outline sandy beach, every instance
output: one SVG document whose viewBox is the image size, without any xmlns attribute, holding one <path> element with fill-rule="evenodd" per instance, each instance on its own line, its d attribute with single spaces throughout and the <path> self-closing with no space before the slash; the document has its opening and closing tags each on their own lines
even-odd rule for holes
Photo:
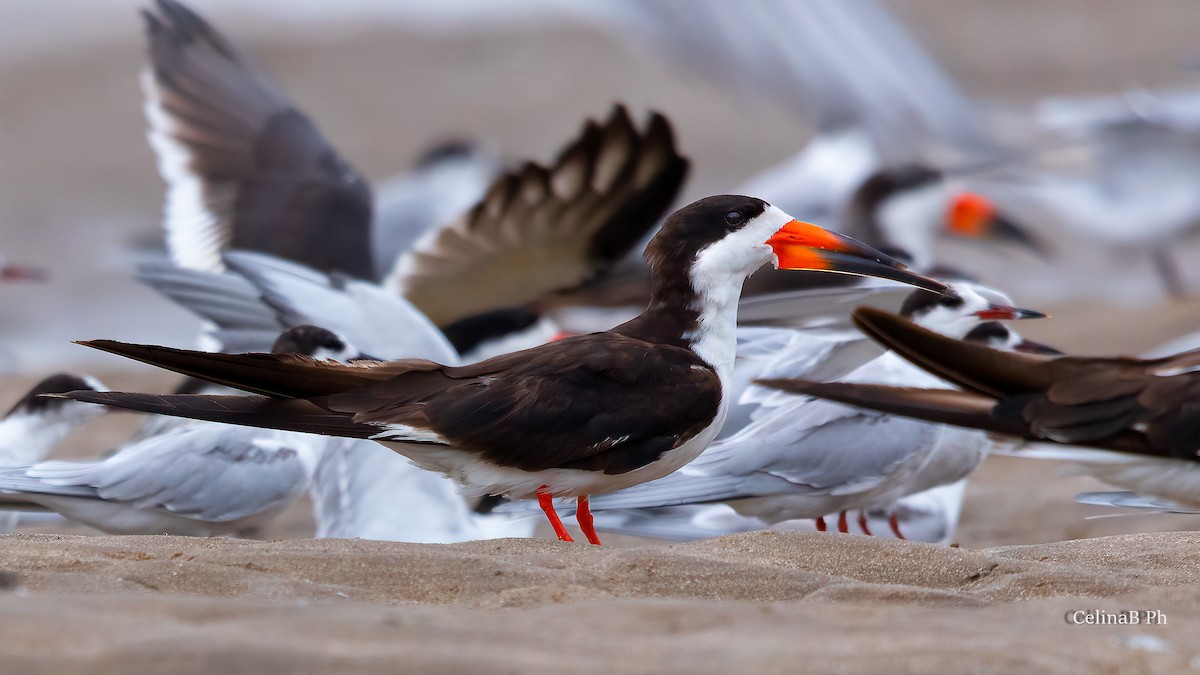
<svg viewBox="0 0 1200 675">
<path fill-rule="evenodd" d="M 969 550 L 849 536 L 751 533 L 684 545 L 605 549 L 541 540 L 505 540 L 441 546 L 357 541 L 254 541 L 153 537 L 10 536 L 3 542 L 0 657 L 13 672 L 127 672 L 133 664 L 144 672 L 557 672 L 927 672 L 938 666 L 976 672 L 1182 672 L 1200 662 L 1190 628 L 1199 617 L 1199 536 L 1185 533 L 1134 535 L 1054 544 Z M 1112 613 L 1139 610 L 1139 625 L 1071 625 L 1065 616 L 1088 609 Z"/>
<path fill-rule="evenodd" d="M 829 534 L 750 533 L 677 546 L 622 538 L 603 548 L 545 540 L 504 540 L 445 546 L 313 539 L 308 503 L 296 504 L 264 532 L 265 541 L 105 536 L 71 525 L 40 526 L 0 538 L 0 668 L 6 672 L 496 672 L 927 672 L 947 666 L 969 672 L 1179 672 L 1200 668 L 1200 648 L 1192 637 L 1200 605 L 1200 518 L 1147 514 L 1121 517 L 1071 501 L 1073 493 L 1104 488 L 1091 478 L 1057 476 L 1056 464 L 993 456 L 975 473 L 968 490 L 956 548 Z M 515 156 L 547 158 L 585 115 L 602 116 L 613 100 L 668 112 L 695 167 L 684 199 L 726 190 L 795 150 L 812 129 L 788 110 L 723 89 L 586 26 L 559 23 L 507 26 L 501 31 L 415 28 L 402 20 L 276 21 L 269 7 L 239 13 L 235 2 L 193 2 L 256 55 L 357 167 L 372 180 L 406 168 L 417 151 L 443 136 L 475 132 Z M 86 368 L 112 388 L 166 392 L 172 377 L 71 345 L 70 340 L 99 337 L 190 346 L 198 324 L 130 279 L 137 262 L 159 256 L 162 186 L 145 142 L 136 74 L 144 59 L 134 1 L 103 9 L 73 0 L 52 11 L 35 0 L 15 1 L 18 18 L 0 27 L 0 251 L 10 258 L 48 267 L 48 284 L 5 287 L 0 295 L 0 409 L 41 376 L 65 368 Z M 1148 9 L 1120 0 L 969 2 L 902 1 L 895 4 L 969 91 L 1010 106 L 1055 93 L 1080 94 L 1197 82 L 1172 64 L 1195 45 L 1196 7 L 1192 0 L 1165 0 Z M 1157 289 L 1145 263 L 1110 252 L 1093 254 L 1096 282 L 1080 298 L 1053 294 L 1063 271 L 1018 253 L 968 252 L 965 258 L 1026 306 L 1050 312 L 1055 319 L 1021 325 L 1022 334 L 1076 353 L 1134 353 L 1200 327 L 1200 300 L 1169 301 L 1153 293 L 1131 303 L 1129 289 Z M 120 443 L 138 419 L 114 414 L 70 438 L 55 458 L 97 457 Z M 1076 610 L 1142 611 L 1140 625 L 1069 625 L 1064 616 Z M 78 11 L 79 26 L 59 27 L 57 12 Z M 1146 609 L 1162 611 L 1166 625 L 1145 625 Z M 1200 289 L 1200 267 L 1186 266 L 1188 276 Z"/>
</svg>

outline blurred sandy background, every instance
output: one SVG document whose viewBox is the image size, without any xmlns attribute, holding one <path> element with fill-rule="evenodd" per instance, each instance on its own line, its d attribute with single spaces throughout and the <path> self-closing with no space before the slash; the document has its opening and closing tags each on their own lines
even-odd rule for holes
<svg viewBox="0 0 1200 675">
<path fill-rule="evenodd" d="M 956 635 L 980 657 L 979 668 L 1047 665 L 1021 650 L 1054 647 L 1065 600 L 1037 607 L 1002 605 L 1020 597 L 1098 595 L 1137 590 L 1152 604 L 1172 595 L 1161 588 L 1195 578 L 1194 536 L 1119 543 L 1116 558 L 1170 544 L 1154 563 L 1171 574 L 1119 572 L 1137 582 L 1123 590 L 1096 581 L 1106 561 L 1084 563 L 1056 548 L 1029 555 L 1068 560 L 1059 574 L 996 594 L 963 591 L 964 579 L 895 578 L 878 569 L 860 574 L 873 587 L 839 596 L 839 561 L 897 552 L 928 557 L 930 570 L 960 554 L 911 546 L 883 551 L 854 538 L 782 538 L 778 548 L 756 547 L 751 536 L 711 545 L 744 551 L 744 562 L 760 570 L 758 592 L 722 594 L 730 556 L 656 547 L 637 560 L 603 557 L 600 571 L 537 575 L 516 584 L 543 588 L 539 593 L 459 588 L 452 565 L 438 572 L 417 564 L 427 549 L 381 544 L 298 544 L 282 563 L 278 546 L 153 538 L 132 541 L 10 538 L 0 543 L 0 587 L 44 592 L 38 605 L 0 591 L 0 614 L 27 633 L 57 625 L 65 615 L 120 617 L 106 631 L 148 631 L 144 643 L 110 636 L 58 654 L 57 643 L 6 641 L 0 649 L 32 668 L 57 652 L 60 666 L 122 670 L 121 649 L 159 658 L 159 664 L 248 664 L 315 668 L 368 652 L 383 667 L 391 656 L 423 657 L 410 663 L 452 669 L 457 662 L 411 636 L 393 646 L 394 626 L 469 626 L 481 619 L 463 608 L 411 608 L 445 602 L 507 609 L 484 620 L 490 639 L 493 666 L 519 652 L 527 669 L 602 670 L 640 626 L 649 646 L 618 663 L 733 671 L 729 661 L 694 659 L 705 634 L 758 652 L 756 665 L 794 671 L 799 653 L 856 654 L 855 667 L 928 665 L 896 643 L 871 637 L 903 620 L 884 605 L 911 606 L 924 625 L 906 629 L 905 639 L 932 654 L 940 635 Z M 811 129 L 789 110 L 712 85 L 588 24 L 592 4 L 540 0 L 436 3 L 195 0 L 192 4 L 275 74 L 348 160 L 374 180 L 405 169 L 418 151 L 444 136 L 479 135 L 511 155 L 547 159 L 586 115 L 602 116 L 614 99 L 669 114 L 694 165 L 685 200 L 726 189 L 797 150 Z M 113 387 L 166 387 L 167 378 L 67 344 L 73 339 L 98 337 L 188 345 L 196 322 L 129 279 L 136 261 L 157 254 L 162 187 L 144 139 L 137 74 L 143 62 L 141 23 L 130 0 L 0 0 L 0 251 L 13 260 L 46 266 L 54 277 L 47 285 L 0 286 L 0 404 L 4 407 L 32 377 L 73 365 L 88 366 Z M 901 0 L 893 4 L 969 92 L 1004 104 L 1023 105 L 1045 95 L 1102 93 L 1134 87 L 1200 85 L 1200 75 L 1177 67 L 1200 47 L 1200 6 L 1193 0 L 1005 0 Z M 959 538 L 964 547 L 1015 545 L 1130 532 L 1196 528 L 1193 517 L 1084 518 L 1104 511 L 1072 504 L 1070 494 L 1099 486 L 1087 479 L 1056 480 L 1050 464 L 994 458 L 972 479 Z M 1196 302 L 1166 302 L 1155 294 L 1133 303 L 1039 301 L 1057 272 L 1030 257 L 975 253 L 991 269 L 1011 269 L 1019 304 L 1053 312 L 1055 320 L 1020 326 L 1029 336 L 1078 352 L 1138 351 L 1200 326 Z M 637 593 L 637 605 L 613 604 L 632 593 L 620 585 L 598 594 L 588 574 L 613 575 L 650 557 L 670 569 L 689 559 L 694 592 L 670 593 L 682 576 Z M 1111 656 L 1128 668 L 1184 667 L 1189 661 L 1127 644 L 1128 634 L 1094 633 L 1064 653 L 1091 664 Z M 505 648 L 512 636 L 491 623 L 515 626 L 555 626 L 580 657 L 533 658 L 553 637 Z M 171 560 L 173 551 L 224 556 L 181 591 L 170 564 L 139 568 L 137 561 Z M 768 593 L 783 569 L 826 570 L 811 581 L 823 602 L 794 604 L 811 591 Z M 118 438 L 128 423 L 118 420 L 74 439 L 66 456 L 89 455 Z M 549 569 L 578 564 L 551 562 L 561 549 L 555 542 L 495 543 L 505 556 L 533 556 Z M 1155 286 L 1138 260 L 1105 254 L 1113 282 Z M 405 575 L 412 564 L 428 576 L 424 595 L 400 593 L 380 580 Z M 228 662 L 205 650 L 203 661 L 183 637 L 197 625 L 213 645 L 232 645 Z M 576 616 L 574 606 L 609 620 L 609 634 L 562 627 Z M 307 537 L 307 513 L 299 507 L 280 523 L 274 537 Z M 312 641 L 280 637 L 271 649 L 247 643 L 245 634 L 308 634 Z M 489 544 L 453 549 L 490 572 Z M 317 578 L 355 564 L 370 566 L 340 585 Z M 766 629 L 774 615 L 808 627 L 795 635 Z M 177 594 L 248 598 L 240 603 L 174 599 Z M 325 634 L 320 619 L 327 614 L 348 627 Z M 605 649 L 588 648 L 588 636 L 613 635 Z M 1200 269 L 1181 259 L 1184 270 L 1200 290 Z M 627 617 L 627 634 L 615 635 L 613 617 Z M 975 625 L 995 639 L 987 645 L 967 629 Z M 698 602 L 714 623 L 696 626 Z M 354 598 L 301 589 L 347 589 Z M 47 555 L 42 576 L 3 571 L 36 569 Z M 397 604 L 411 607 L 400 615 L 384 610 Z M 282 663 L 279 649 L 302 655 Z M 234 578 L 211 572 L 241 568 Z M 677 626 L 682 642 L 662 626 Z"/>
<path fill-rule="evenodd" d="M 199 0 L 193 4 L 276 75 L 349 161 L 374 180 L 407 169 L 416 152 L 447 136 L 478 135 L 514 156 L 548 159 L 586 115 L 601 116 L 615 99 L 664 111 L 676 122 L 682 148 L 696 160 L 685 199 L 733 189 L 749 176 L 796 151 L 810 131 L 804 119 L 770 103 L 721 89 L 593 26 L 594 3 L 539 0 L 498 3 L 462 0 L 440 3 Z M 194 325 L 187 316 L 128 279 L 137 257 L 130 249 L 157 245 L 162 189 L 144 133 L 137 73 L 143 62 L 144 40 L 132 0 L 0 0 L 0 251 L 10 258 L 45 265 L 55 274 L 50 285 L 5 287 L 0 298 L 0 371 L 44 372 L 46 358 L 97 360 L 68 340 L 99 337 L 188 344 Z M 1200 85 L 1200 73 L 1180 70 L 1178 62 L 1196 51 L 1200 9 L 1192 0 L 1156 0 L 1148 5 L 1120 0 L 984 1 L 901 0 L 895 7 L 969 92 L 1005 104 L 1024 104 L 1046 95 L 1099 93 L 1143 86 Z M 1071 349 L 1136 349 L 1200 325 L 1195 312 L 1171 313 L 1162 329 L 1116 337 L 1124 317 L 1087 309 L 1078 324 L 1030 327 L 1036 338 L 1064 331 Z M 1026 255 L 965 252 L 978 265 L 1000 265 L 999 279 L 1027 305 L 1047 310 L 1056 270 Z M 1103 256 L 1122 286 L 1146 282 L 1142 260 Z M 1200 285 L 1200 270 L 1183 263 L 1183 270 Z M 1142 301 L 1120 310 L 1145 314 Z"/>
</svg>

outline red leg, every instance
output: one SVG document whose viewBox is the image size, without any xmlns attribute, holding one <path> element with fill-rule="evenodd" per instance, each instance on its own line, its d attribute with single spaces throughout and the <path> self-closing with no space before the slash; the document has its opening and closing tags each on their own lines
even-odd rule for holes
<svg viewBox="0 0 1200 675">
<path fill-rule="evenodd" d="M 547 486 L 543 486 L 538 489 L 537 496 L 539 504 L 544 512 L 559 540 L 569 542 L 573 541 L 555 510 L 552 496 L 546 490 Z"/>
<path fill-rule="evenodd" d="M 847 512 L 843 510 L 839 512 L 838 519 L 838 531 L 845 534 L 849 532 L 849 529 L 847 519 Z"/>
<path fill-rule="evenodd" d="M 826 523 L 823 516 L 814 519 L 815 521 L 816 529 L 820 532 L 826 532 L 827 528 Z"/>
<path fill-rule="evenodd" d="M 900 531 L 899 526 L 898 517 L 893 513 L 889 515 L 888 520 L 889 526 L 894 535 L 899 539 L 906 539 Z"/>
<path fill-rule="evenodd" d="M 601 543 L 595 531 L 594 526 L 593 517 L 590 511 L 588 496 L 584 495 L 577 498 L 577 507 L 576 518 L 580 528 L 590 544 L 599 546 Z"/>
<path fill-rule="evenodd" d="M 868 519 L 864 511 L 859 511 L 857 519 L 858 525 L 865 536 L 873 536 L 868 525 Z"/>
</svg>

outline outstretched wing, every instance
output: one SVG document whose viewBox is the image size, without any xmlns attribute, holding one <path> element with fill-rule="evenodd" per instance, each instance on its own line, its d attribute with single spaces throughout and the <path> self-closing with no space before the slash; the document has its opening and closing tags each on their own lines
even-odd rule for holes
<svg viewBox="0 0 1200 675">
<path fill-rule="evenodd" d="M 261 251 L 301 262 L 324 271 L 339 271 L 362 279 L 374 276 L 370 251 L 371 193 L 365 181 L 332 148 L 309 119 L 288 98 L 280 86 L 237 51 L 221 33 L 176 0 L 157 0 L 155 9 L 143 11 L 150 45 L 150 66 L 143 75 L 149 141 L 158 158 L 160 173 L 168 184 L 165 220 L 168 247 L 174 260 L 182 266 L 215 271 L 222 269 L 220 253 L 229 248 Z"/>
<path fill-rule="evenodd" d="M 625 108 L 617 105 L 603 125 L 588 120 L 580 137 L 564 149 L 548 169 L 530 161 L 494 180 L 485 197 L 461 218 L 420 238 L 410 252 L 400 257 L 387 283 L 440 325 L 497 308 L 523 305 L 553 292 L 572 289 L 600 275 L 627 254 L 657 224 L 675 198 L 687 174 L 688 161 L 677 152 L 669 120 L 658 113 L 652 114 L 644 130 L 638 131 Z"/>
</svg>

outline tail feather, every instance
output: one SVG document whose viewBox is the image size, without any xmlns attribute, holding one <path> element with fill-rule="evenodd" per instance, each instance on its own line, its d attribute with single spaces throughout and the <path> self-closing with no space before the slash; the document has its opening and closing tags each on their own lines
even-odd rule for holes
<svg viewBox="0 0 1200 675">
<path fill-rule="evenodd" d="M 213 422 L 325 435 L 367 439 L 383 431 L 379 426 L 355 422 L 352 414 L 331 412 L 303 400 L 281 400 L 254 396 L 193 395 L 161 395 L 119 392 L 99 392 L 80 390 L 61 395 L 65 398 L 131 410 Z"/>
<path fill-rule="evenodd" d="M 93 340 L 78 343 L 83 345 L 136 360 L 203 380 L 266 396 L 286 398 L 303 398 L 333 394 L 375 382 L 383 381 L 404 372 L 433 369 L 440 366 L 432 362 L 417 359 L 389 362 L 358 362 L 348 365 L 291 354 L 221 354 L 149 345 L 130 344 L 109 340 Z"/>
<path fill-rule="evenodd" d="M 1018 419 L 997 417 L 992 413 L 997 401 L 977 394 L 947 389 L 928 389 L 834 382 L 830 383 L 815 382 L 799 379 L 760 379 L 755 384 L 793 393 L 823 398 L 854 406 L 936 422 L 976 428 L 994 432 L 1022 436 L 1028 433 L 1028 427 Z"/>
<path fill-rule="evenodd" d="M 985 346 L 954 339 L 923 328 L 899 316 L 864 306 L 853 313 L 854 323 L 869 336 L 923 369 L 964 388 L 995 398 L 1047 389 L 1062 376 L 1073 359 L 1032 355 L 1000 351 Z"/>
<path fill-rule="evenodd" d="M 1043 442 L 1049 440 L 1034 431 L 1021 412 L 1031 396 L 1016 396 L 999 402 L 981 395 L 956 390 L 911 388 L 851 383 L 822 383 L 796 379 L 757 380 L 762 385 L 804 395 L 815 396 L 855 406 L 932 422 L 966 427 Z M 1150 445 L 1143 434 L 1132 431 L 1120 431 L 1109 436 L 1088 442 L 1088 446 L 1137 454 L 1160 456 L 1164 453 Z"/>
</svg>

